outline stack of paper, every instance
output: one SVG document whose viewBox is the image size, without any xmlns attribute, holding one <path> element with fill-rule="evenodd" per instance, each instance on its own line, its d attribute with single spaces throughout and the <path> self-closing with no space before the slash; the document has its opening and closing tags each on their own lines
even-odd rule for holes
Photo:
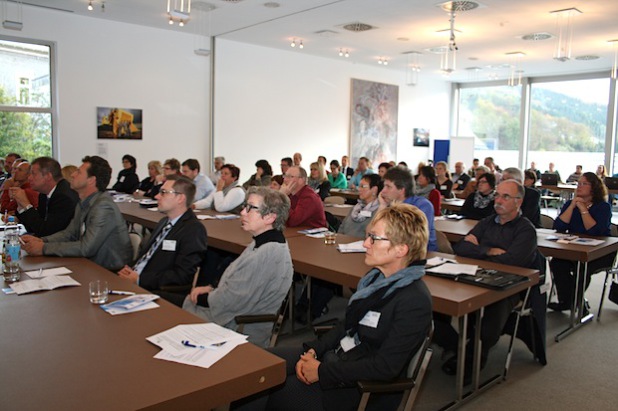
<svg viewBox="0 0 618 411">
<path fill-rule="evenodd" d="M 65 267 L 58 267 L 54 268 L 44 269 L 29 271 L 24 272 L 31 278 L 36 279 L 46 277 L 70 274 L 72 271 Z"/>
<path fill-rule="evenodd" d="M 137 294 L 106 304 L 99 306 L 105 311 L 112 315 L 117 315 L 130 313 L 140 311 L 157 308 L 160 306 L 152 301 L 156 300 L 160 297 L 158 295 L 150 294 Z"/>
<path fill-rule="evenodd" d="M 233 214 L 220 214 L 216 215 L 197 215 L 198 219 L 202 220 L 213 219 L 223 220 L 234 219 L 240 218 L 240 216 Z"/>
<path fill-rule="evenodd" d="M 426 271 L 428 272 L 445 275 L 451 275 L 455 276 L 460 274 L 475 275 L 478 269 L 478 265 L 461 264 L 448 262 L 443 264 L 427 268 L 426 267 Z"/>
<path fill-rule="evenodd" d="M 72 286 L 78 286 L 82 285 L 69 276 L 62 275 L 60 276 L 51 276 L 40 279 L 27 280 L 18 282 L 11 284 L 11 288 L 19 295 L 38 291 L 51 290 L 61 287 Z"/>
<path fill-rule="evenodd" d="M 246 343 L 248 337 L 213 323 L 193 324 L 180 325 L 145 339 L 163 349 L 153 357 L 155 358 L 199 367 L 208 368 L 232 351 L 236 346 Z"/>
<path fill-rule="evenodd" d="M 323 238 L 325 232 L 329 231 L 329 229 L 325 227 L 320 227 L 322 228 L 316 228 L 301 230 L 298 231 L 298 233 L 307 235 L 308 236 L 315 238 Z"/>
<path fill-rule="evenodd" d="M 337 245 L 337 249 L 342 253 L 362 253 L 366 252 L 366 250 L 363 246 L 363 240 L 362 240 L 351 243 L 345 244 L 339 244 Z"/>
</svg>

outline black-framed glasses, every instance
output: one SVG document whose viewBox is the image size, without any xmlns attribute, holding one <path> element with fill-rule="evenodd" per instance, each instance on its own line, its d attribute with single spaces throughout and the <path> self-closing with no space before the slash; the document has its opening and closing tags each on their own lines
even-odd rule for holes
<svg viewBox="0 0 618 411">
<path fill-rule="evenodd" d="M 520 199 L 523 197 L 519 196 L 512 196 L 508 194 L 504 194 L 496 193 L 495 195 L 495 199 L 502 199 L 506 201 L 508 201 L 512 199 Z"/>
<path fill-rule="evenodd" d="M 286 178 L 300 178 L 300 175 L 296 176 L 294 175 L 284 174 L 283 176 L 284 180 Z"/>
<path fill-rule="evenodd" d="M 384 237 L 378 236 L 372 233 L 367 233 L 366 236 L 366 238 L 370 239 L 370 241 L 372 245 L 375 244 L 375 241 L 390 241 L 390 239 Z"/>
<path fill-rule="evenodd" d="M 247 203 L 246 203 L 243 208 L 246 213 L 252 212 L 250 211 L 253 210 L 259 211 L 260 209 L 260 207 Z"/>
<path fill-rule="evenodd" d="M 161 195 L 172 194 L 183 194 L 174 190 L 161 189 L 160 191 Z"/>
</svg>

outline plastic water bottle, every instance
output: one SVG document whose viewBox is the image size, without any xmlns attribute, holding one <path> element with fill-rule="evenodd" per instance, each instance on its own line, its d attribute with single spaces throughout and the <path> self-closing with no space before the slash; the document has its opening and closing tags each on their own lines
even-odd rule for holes
<svg viewBox="0 0 618 411">
<path fill-rule="evenodd" d="M 3 273 L 4 279 L 7 283 L 18 281 L 20 278 L 20 260 L 21 244 L 19 240 L 19 229 L 15 220 L 15 217 L 11 216 L 8 220 L 5 230 L 4 237 L 3 255 L 4 269 Z"/>
</svg>

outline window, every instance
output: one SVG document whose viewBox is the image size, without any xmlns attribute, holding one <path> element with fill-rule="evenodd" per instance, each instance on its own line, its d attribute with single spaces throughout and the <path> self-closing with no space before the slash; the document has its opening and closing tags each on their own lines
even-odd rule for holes
<svg viewBox="0 0 618 411">
<path fill-rule="evenodd" d="M 50 44 L 17 41 L 0 38 L 0 145 L 3 155 L 9 152 L 16 152 L 30 160 L 43 155 L 52 156 L 52 103 L 51 86 L 52 82 L 51 57 L 52 48 Z"/>
<path fill-rule="evenodd" d="M 484 157 L 493 157 L 496 164 L 504 168 L 518 163 L 520 134 L 521 86 L 515 87 L 504 86 L 495 86 L 460 88 L 459 111 L 459 122 L 456 135 L 463 136 L 475 136 L 475 141 L 474 157 L 481 159 L 481 165 Z"/>
</svg>

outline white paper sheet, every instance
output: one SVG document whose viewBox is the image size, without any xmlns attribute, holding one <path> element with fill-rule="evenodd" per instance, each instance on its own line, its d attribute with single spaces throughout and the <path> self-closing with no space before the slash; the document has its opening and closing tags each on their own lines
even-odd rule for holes
<svg viewBox="0 0 618 411">
<path fill-rule="evenodd" d="M 36 279 L 51 276 L 63 275 L 72 273 L 72 271 L 65 267 L 55 267 L 57 268 L 52 268 L 40 270 L 34 270 L 24 272 L 32 279 Z"/>
<path fill-rule="evenodd" d="M 427 268 L 426 271 L 440 274 L 457 275 L 462 274 L 475 275 L 477 271 L 478 267 L 477 265 L 461 264 L 453 263 L 446 263 L 435 267 Z"/>
</svg>

